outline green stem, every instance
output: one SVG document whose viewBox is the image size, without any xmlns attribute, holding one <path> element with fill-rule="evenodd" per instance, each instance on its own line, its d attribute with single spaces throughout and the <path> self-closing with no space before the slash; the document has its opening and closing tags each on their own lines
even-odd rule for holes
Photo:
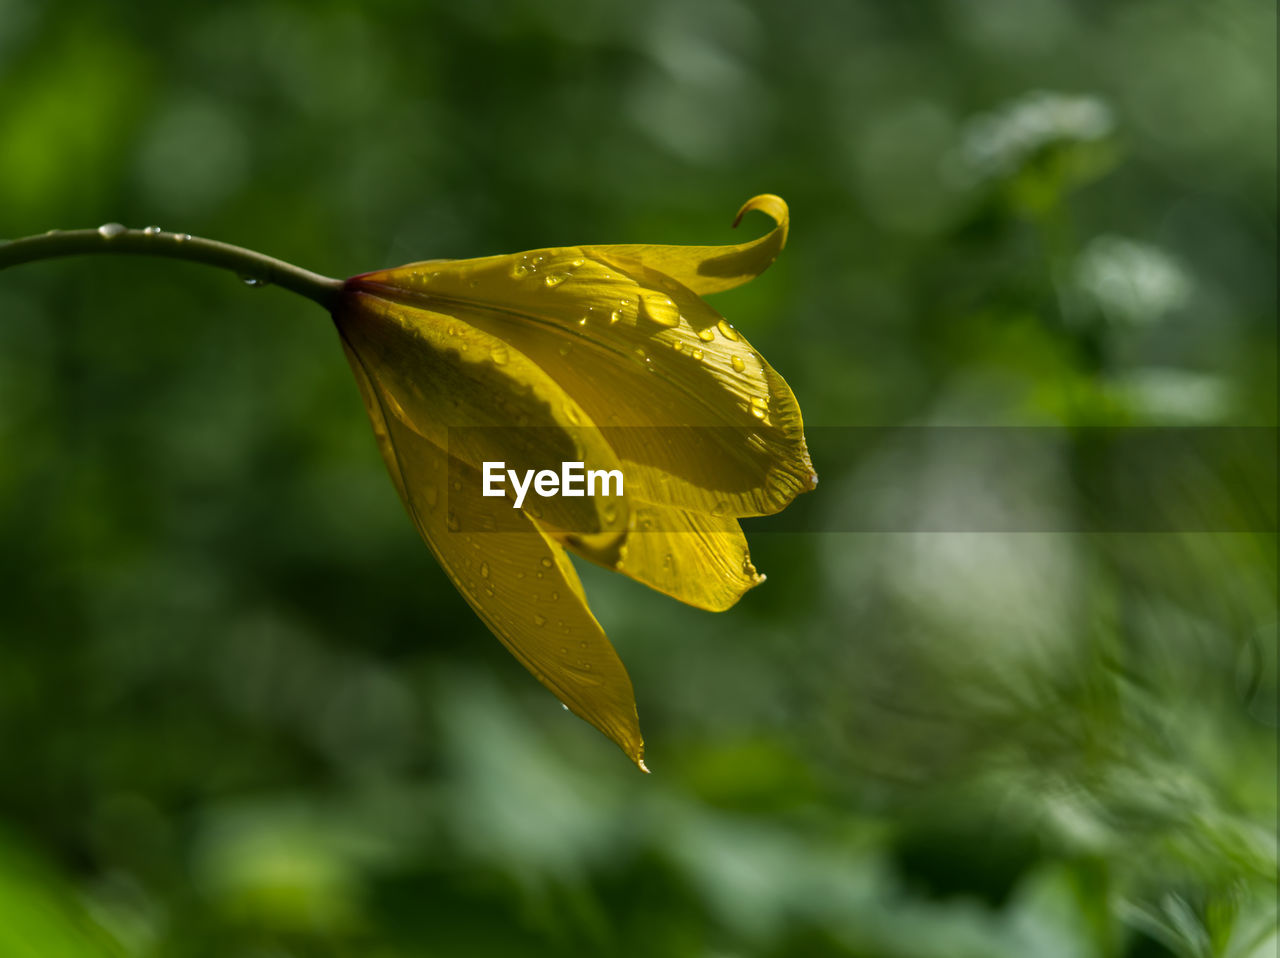
<svg viewBox="0 0 1280 958">
<path fill-rule="evenodd" d="M 117 224 L 107 224 L 97 229 L 55 231 L 0 243 L 0 270 L 23 263 L 64 256 L 86 254 L 128 254 L 149 255 L 188 260 L 231 270 L 250 284 L 273 284 L 306 297 L 332 311 L 342 288 L 342 281 L 321 275 L 255 251 L 216 241 L 150 228 L 143 230 L 125 228 Z"/>
</svg>

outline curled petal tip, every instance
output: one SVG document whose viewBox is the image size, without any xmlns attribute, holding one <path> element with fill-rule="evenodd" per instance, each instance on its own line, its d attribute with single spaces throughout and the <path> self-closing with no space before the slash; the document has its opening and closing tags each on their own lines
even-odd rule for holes
<svg viewBox="0 0 1280 958">
<path fill-rule="evenodd" d="M 764 212 L 783 228 L 785 241 L 785 234 L 789 221 L 789 211 L 786 202 L 780 197 L 774 194 L 763 194 L 753 197 L 745 202 L 739 210 L 733 222 L 733 227 L 736 228 L 745 214 L 753 210 L 758 210 Z"/>
<path fill-rule="evenodd" d="M 650 769 L 646 765 L 642 757 L 638 757 L 635 761 L 639 769 L 646 774 L 650 774 Z"/>
</svg>

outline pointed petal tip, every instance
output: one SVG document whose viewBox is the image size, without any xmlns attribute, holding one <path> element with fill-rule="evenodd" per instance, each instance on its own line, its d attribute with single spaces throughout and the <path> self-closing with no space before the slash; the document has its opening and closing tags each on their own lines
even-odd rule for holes
<svg viewBox="0 0 1280 958">
<path fill-rule="evenodd" d="M 645 763 L 642 757 L 638 757 L 634 760 L 639 770 L 646 774 L 650 774 L 650 770 Z"/>
</svg>

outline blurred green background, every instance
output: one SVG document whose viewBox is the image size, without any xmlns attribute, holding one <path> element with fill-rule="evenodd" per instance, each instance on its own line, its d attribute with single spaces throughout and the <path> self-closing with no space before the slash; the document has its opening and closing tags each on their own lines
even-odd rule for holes
<svg viewBox="0 0 1280 958">
<path fill-rule="evenodd" d="M 31 264 L 0 276 L 0 956 L 710 956 L 1262 958 L 1276 954 L 1276 512 L 1227 477 L 1188 491 L 1253 518 L 1226 531 L 849 531 L 847 507 L 980 510 L 1016 480 L 1049 530 L 1067 527 L 1092 466 L 1070 439 L 1078 426 L 1276 426 L 1276 6 L 1267 0 L 932 0 L 916 3 L 667 0 L 655 4 L 230 2 L 213 5 L 0 0 L 0 236 L 118 221 L 219 237 L 338 277 L 409 261 L 587 242 L 730 242 L 730 215 L 751 194 L 776 191 L 792 204 L 791 244 L 763 278 L 714 301 L 790 382 L 813 426 L 961 425 L 1063 427 L 1038 462 L 816 445 L 807 532 L 747 532 L 767 581 L 727 614 L 700 613 L 595 569 L 583 571 L 591 603 L 633 673 L 653 776 L 645 777 L 531 679 L 472 616 L 418 540 L 389 482 L 332 328 L 313 304 L 187 263 L 100 258 Z"/>
</svg>

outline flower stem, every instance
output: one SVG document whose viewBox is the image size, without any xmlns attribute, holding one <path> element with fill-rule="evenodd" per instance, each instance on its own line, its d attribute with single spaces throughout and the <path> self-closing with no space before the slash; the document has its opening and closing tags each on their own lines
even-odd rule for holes
<svg viewBox="0 0 1280 958">
<path fill-rule="evenodd" d="M 231 270 L 252 285 L 273 284 L 311 299 L 327 309 L 332 309 L 343 285 L 342 281 L 321 275 L 252 250 L 212 240 L 150 228 L 144 230 L 124 228 L 118 224 L 107 224 L 97 229 L 55 231 L 0 243 L 0 270 L 23 263 L 64 256 L 86 254 L 140 254 L 188 260 Z"/>
</svg>

